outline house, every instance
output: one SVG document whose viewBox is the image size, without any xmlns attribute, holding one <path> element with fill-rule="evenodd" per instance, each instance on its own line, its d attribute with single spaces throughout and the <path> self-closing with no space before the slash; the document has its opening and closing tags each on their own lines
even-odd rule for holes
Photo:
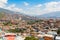
<svg viewBox="0 0 60 40">
<path fill-rule="evenodd" d="M 54 36 L 52 35 L 45 34 L 43 38 L 45 39 L 43 40 L 53 40 L 54 38 Z"/>
<path fill-rule="evenodd" d="M 56 36 L 55 39 L 56 40 L 60 40 L 60 36 Z"/>
<path fill-rule="evenodd" d="M 5 33 L 4 39 L 9 40 L 15 40 L 16 34 L 12 33 Z"/>
<path fill-rule="evenodd" d="M 23 40 L 26 39 L 21 36 L 18 36 L 14 39 L 17 40 Z"/>
</svg>

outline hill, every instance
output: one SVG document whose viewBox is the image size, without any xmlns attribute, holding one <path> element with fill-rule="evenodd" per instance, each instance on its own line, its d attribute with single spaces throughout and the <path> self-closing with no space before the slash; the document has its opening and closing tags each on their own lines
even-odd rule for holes
<svg viewBox="0 0 60 40">
<path fill-rule="evenodd" d="M 2 17 L 6 19 L 11 19 L 12 18 L 12 19 L 20 18 L 21 16 L 22 20 L 34 20 L 37 19 L 34 17 L 33 16 L 29 16 L 23 13 L 20 13 L 20 12 L 10 11 L 11 10 L 3 9 L 3 8 L 0 8 L 0 16 L 2 18 Z M 5 16 L 3 17 L 3 15 Z M 2 15 L 2 14 L 4 14 Z"/>
<path fill-rule="evenodd" d="M 47 13 L 42 15 L 38 15 L 37 18 L 44 18 L 42 17 L 49 18 L 59 18 L 60 16 L 60 11 L 56 11 L 56 12 Z"/>
</svg>

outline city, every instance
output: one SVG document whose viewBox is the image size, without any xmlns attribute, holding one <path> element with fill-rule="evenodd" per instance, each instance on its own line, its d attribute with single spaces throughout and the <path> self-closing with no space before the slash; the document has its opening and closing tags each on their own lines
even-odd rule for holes
<svg viewBox="0 0 60 40">
<path fill-rule="evenodd" d="M 19 14 L 14 14 L 14 16 L 12 16 L 12 14 L 5 14 L 3 18 L 0 17 L 1 19 L 0 19 L 0 37 L 7 37 L 8 39 L 9 35 L 14 38 L 16 36 L 18 37 L 18 36 L 22 36 L 20 38 L 22 38 L 24 40 L 24 38 L 28 37 L 33 36 L 39 39 L 39 40 L 44 40 L 45 39 L 45 40 L 54 40 L 55 35 L 59 35 L 60 34 L 60 19 L 59 18 L 54 19 L 54 18 L 50 18 L 48 19 L 48 18 L 37 19 L 36 18 L 33 20 L 32 18 L 31 20 L 27 19 L 27 21 L 22 19 L 22 17 L 21 18 Z M 4 13 L 1 14 L 0 15 L 2 15 L 3 16 L 2 14 L 4 14 Z M 18 40 L 20 40 L 19 38 Z M 18 16 L 15 15 L 18 15 Z M 16 17 L 18 17 L 16 18 Z M 9 17 L 8 17 L 9 16 Z M 11 39 L 12 40 L 12 39 Z M 17 39 L 16 40 L 17 40 Z"/>
<path fill-rule="evenodd" d="M 60 40 L 60 0 L 0 0 L 0 40 Z"/>
</svg>

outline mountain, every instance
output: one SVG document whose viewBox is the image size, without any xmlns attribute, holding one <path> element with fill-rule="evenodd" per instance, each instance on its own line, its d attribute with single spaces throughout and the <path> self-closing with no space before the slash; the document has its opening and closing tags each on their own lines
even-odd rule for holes
<svg viewBox="0 0 60 40">
<path fill-rule="evenodd" d="M 13 19 L 20 18 L 21 16 L 22 20 L 35 20 L 36 18 L 32 16 L 29 16 L 23 13 L 11 11 L 6 9 L 0 8 L 0 15 L 2 15 L 3 12 L 4 17 L 3 18 L 7 19 L 12 18 Z M 2 17 L 3 16 L 1 16 L 1 17 Z"/>
<path fill-rule="evenodd" d="M 41 15 L 38 15 L 37 18 L 44 18 L 42 17 L 47 18 L 56 18 L 60 17 L 60 11 L 55 11 L 57 12 L 52 12 Z"/>
</svg>

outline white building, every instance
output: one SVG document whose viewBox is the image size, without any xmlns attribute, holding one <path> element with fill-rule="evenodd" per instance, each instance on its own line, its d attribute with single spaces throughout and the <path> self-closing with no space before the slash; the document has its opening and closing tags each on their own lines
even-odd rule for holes
<svg viewBox="0 0 60 40">
<path fill-rule="evenodd" d="M 21 36 L 16 36 L 15 40 L 23 40 L 25 39 Z"/>
<path fill-rule="evenodd" d="M 55 40 L 60 40 L 60 36 L 56 36 Z"/>
</svg>

